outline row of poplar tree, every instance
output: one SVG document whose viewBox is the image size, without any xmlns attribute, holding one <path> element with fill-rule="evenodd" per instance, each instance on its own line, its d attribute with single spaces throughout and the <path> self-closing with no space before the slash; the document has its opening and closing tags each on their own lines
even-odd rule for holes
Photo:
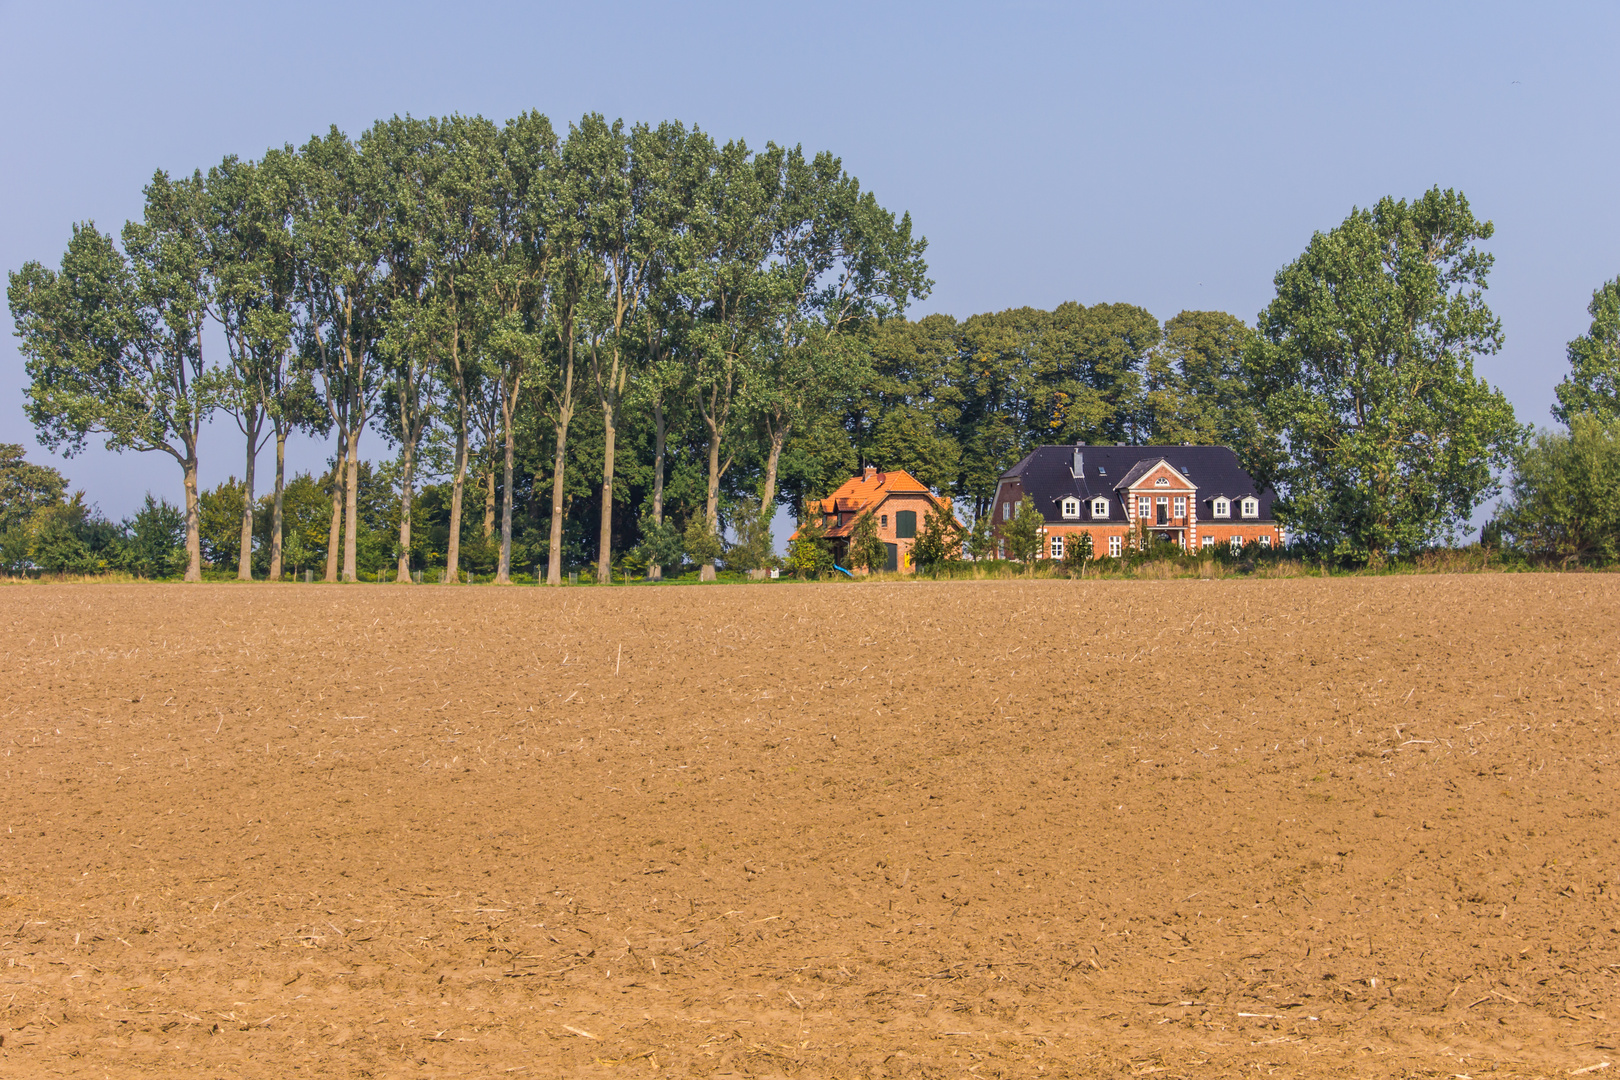
<svg viewBox="0 0 1620 1080">
<path fill-rule="evenodd" d="M 560 580 L 571 427 L 587 407 L 601 427 L 598 574 L 608 575 L 613 551 L 618 440 L 630 417 L 653 429 L 649 526 L 667 529 L 662 495 L 672 423 L 685 443 L 698 442 L 705 467 L 702 529 L 720 536 L 722 483 L 749 432 L 766 441 L 759 505 L 774 507 L 777 464 L 797 424 L 858 378 L 861 333 L 927 292 L 922 240 L 846 173 L 837 158 L 769 144 L 760 152 L 675 123 L 629 127 L 589 114 L 560 138 L 546 117 L 531 112 L 501 126 L 479 117 L 383 120 L 355 141 L 338 132 L 178 179 L 159 172 L 145 189 L 145 213 L 115 240 L 89 223 L 75 227 L 59 271 L 31 262 L 10 277 L 9 299 L 31 379 L 25 408 L 45 444 L 75 452 L 95 433 L 111 448 L 168 453 L 184 470 L 188 580 L 200 577 L 198 442 L 203 425 L 219 410 L 232 415 L 246 439 L 239 575 L 250 576 L 256 456 L 273 439 L 276 464 L 268 571 L 280 578 L 285 441 L 300 430 L 336 438 L 327 578 L 355 579 L 362 437 L 371 428 L 398 448 L 399 572 L 412 566 L 412 500 L 424 456 L 442 442 L 451 495 L 446 574 L 455 578 L 468 467 L 481 448 L 499 460 L 500 549 L 496 580 L 509 579 L 519 440 L 550 436 L 548 581 Z"/>
<path fill-rule="evenodd" d="M 906 306 L 929 293 L 923 240 L 825 153 L 724 143 L 677 123 L 629 127 L 589 114 L 561 136 L 533 112 L 500 126 L 478 117 L 385 120 L 354 141 L 338 132 L 177 180 L 159 172 L 147 188 L 145 214 L 116 240 L 87 224 L 76 227 L 58 271 L 33 262 L 11 276 L 9 299 L 31 379 L 25 407 L 44 443 L 74 452 L 99 433 L 111 448 L 166 451 L 184 468 L 188 577 L 200 575 L 197 434 L 216 410 L 231 414 L 246 439 L 245 476 L 228 487 L 240 517 L 239 576 L 252 576 L 256 455 L 273 440 L 276 477 L 260 527 L 261 568 L 283 574 L 284 445 L 298 431 L 336 440 L 331 472 L 296 491 L 305 509 L 315 487 L 331 506 L 325 551 L 327 578 L 356 577 L 358 537 L 395 529 L 398 572 L 440 564 L 454 580 L 470 537 L 499 580 L 544 558 L 548 582 L 590 558 L 605 579 L 616 555 L 635 549 L 651 574 L 685 554 L 712 578 L 728 525 L 737 551 L 768 554 L 774 509 L 825 495 L 864 464 L 909 471 L 975 518 L 988 506 L 1000 475 L 1036 445 L 1059 442 L 1230 445 L 1260 484 L 1274 486 L 1291 542 L 1353 564 L 1414 551 L 1456 534 L 1509 475 L 1530 434 L 1473 364 L 1502 346 L 1502 326 L 1485 302 L 1493 229 L 1452 189 L 1357 208 L 1275 275 L 1276 295 L 1252 326 L 1227 313 L 1187 311 L 1164 321 L 1122 302 L 907 319 Z M 389 442 L 392 460 L 373 468 L 360 454 L 368 429 Z M 469 487 L 482 503 L 482 535 L 462 522 Z"/>
</svg>

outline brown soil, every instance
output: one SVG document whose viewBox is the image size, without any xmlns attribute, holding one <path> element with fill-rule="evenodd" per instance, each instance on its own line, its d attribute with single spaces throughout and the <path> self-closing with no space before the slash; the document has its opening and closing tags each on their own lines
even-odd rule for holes
<svg viewBox="0 0 1620 1080">
<path fill-rule="evenodd" d="M 1620 708 L 1620 577 L 1539 575 L 1224 582 L 1061 582 L 551 590 L 377 586 L 26 586 L 1 589 L 0 1074 L 8 1076 L 1228 1076 L 1559 1075 L 1620 1059 L 1615 709 Z"/>
</svg>

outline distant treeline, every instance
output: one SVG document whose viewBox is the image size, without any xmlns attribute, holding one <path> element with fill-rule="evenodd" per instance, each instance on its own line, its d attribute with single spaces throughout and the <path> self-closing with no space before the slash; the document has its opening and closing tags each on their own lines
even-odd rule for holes
<svg viewBox="0 0 1620 1080">
<path fill-rule="evenodd" d="M 331 581 L 368 567 L 489 569 L 498 580 L 542 562 L 551 581 L 573 566 L 658 568 L 681 561 L 759 565 L 769 560 L 772 515 L 826 493 L 866 463 L 908 470 L 977 516 L 1003 471 L 1040 443 L 1224 443 L 1281 496 L 1276 507 L 1295 544 L 1345 562 L 1366 562 L 1453 538 L 1511 469 L 1527 440 L 1503 396 L 1473 373 L 1474 358 L 1500 348 L 1502 329 L 1484 302 L 1491 230 L 1453 190 L 1359 208 L 1276 275 L 1277 296 L 1252 327 L 1228 313 L 1186 311 L 1166 321 L 1125 302 L 910 320 L 904 310 L 929 292 L 923 241 L 826 153 L 719 141 L 678 123 L 629 127 L 589 114 L 562 136 L 533 112 L 500 126 L 478 117 L 384 120 L 354 141 L 339 132 L 147 186 L 145 214 L 114 239 L 88 223 L 76 226 L 57 270 L 32 262 L 10 275 L 9 299 L 31 379 L 25 407 L 43 443 L 73 453 L 97 435 L 111 448 L 169 453 L 183 473 L 186 576 L 233 561 L 242 578 L 315 567 Z M 197 490 L 197 434 L 220 411 L 233 417 L 246 442 L 243 474 L 210 493 Z M 325 438 L 335 449 L 325 476 L 285 477 L 287 439 Z M 261 449 L 274 447 L 275 475 L 265 495 L 254 465 Z M 391 447 L 386 465 L 367 466 L 360 447 L 374 437 Z"/>
</svg>

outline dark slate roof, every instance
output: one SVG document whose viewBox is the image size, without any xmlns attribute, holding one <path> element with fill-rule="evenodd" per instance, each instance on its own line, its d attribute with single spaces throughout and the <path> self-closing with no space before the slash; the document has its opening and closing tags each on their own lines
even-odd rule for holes
<svg viewBox="0 0 1620 1080">
<path fill-rule="evenodd" d="M 1038 447 L 1002 476 L 1019 479 L 1025 494 L 1033 497 L 1037 507 L 1048 521 L 1061 522 L 1060 500 L 1072 495 L 1087 501 L 1100 495 L 1110 498 L 1112 520 L 1121 519 L 1126 480 L 1146 472 L 1162 458 L 1196 486 L 1200 520 L 1210 521 L 1209 502 L 1218 495 L 1235 501 L 1253 494 L 1260 499 L 1259 520 L 1271 521 L 1274 492 L 1258 490 L 1252 478 L 1239 464 L 1234 452 L 1225 446 L 1127 446 L 1058 445 Z M 1072 465 L 1076 451 L 1082 456 L 1082 468 L 1080 477 L 1073 476 Z M 1231 520 L 1242 521 L 1234 507 Z M 1083 509 L 1082 521 L 1090 518 Z"/>
</svg>

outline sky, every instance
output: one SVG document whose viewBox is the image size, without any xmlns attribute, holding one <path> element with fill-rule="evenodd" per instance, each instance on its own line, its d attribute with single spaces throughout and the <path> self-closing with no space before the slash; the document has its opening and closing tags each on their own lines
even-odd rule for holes
<svg viewBox="0 0 1620 1080">
<path fill-rule="evenodd" d="M 1274 294 L 1272 276 L 1321 231 L 1386 195 L 1412 198 L 1432 186 L 1459 188 L 1496 228 L 1488 302 L 1504 324 L 1506 346 L 1475 369 L 1507 395 L 1522 422 L 1548 425 L 1554 385 L 1566 374 L 1565 343 L 1587 330 L 1592 290 L 1620 274 L 1620 123 L 1620 4 L 964 3 L 681 4 L 51 3 L 0 2 L 0 267 L 12 272 L 30 259 L 57 265 L 73 223 L 90 219 L 109 232 L 140 212 L 142 187 L 157 168 L 181 174 L 339 127 L 352 135 L 390 115 L 482 114 L 497 121 L 537 108 L 560 126 L 592 110 L 633 122 L 681 119 L 717 136 L 830 150 L 890 209 L 908 211 L 927 244 L 933 291 L 911 313 L 972 313 L 1069 302 L 1134 302 L 1165 320 L 1183 309 L 1224 309 L 1251 323 Z M 67 462 L 38 446 L 21 407 L 26 376 L 8 312 L 0 316 L 0 442 L 23 443 L 32 460 L 56 465 L 113 519 L 132 514 L 147 490 L 181 501 L 181 470 L 167 456 L 89 450 Z M 242 437 L 228 418 L 214 422 L 201 447 L 201 481 L 207 487 L 243 470 Z M 288 447 L 291 467 L 320 469 L 331 448 L 303 438 Z"/>
</svg>

